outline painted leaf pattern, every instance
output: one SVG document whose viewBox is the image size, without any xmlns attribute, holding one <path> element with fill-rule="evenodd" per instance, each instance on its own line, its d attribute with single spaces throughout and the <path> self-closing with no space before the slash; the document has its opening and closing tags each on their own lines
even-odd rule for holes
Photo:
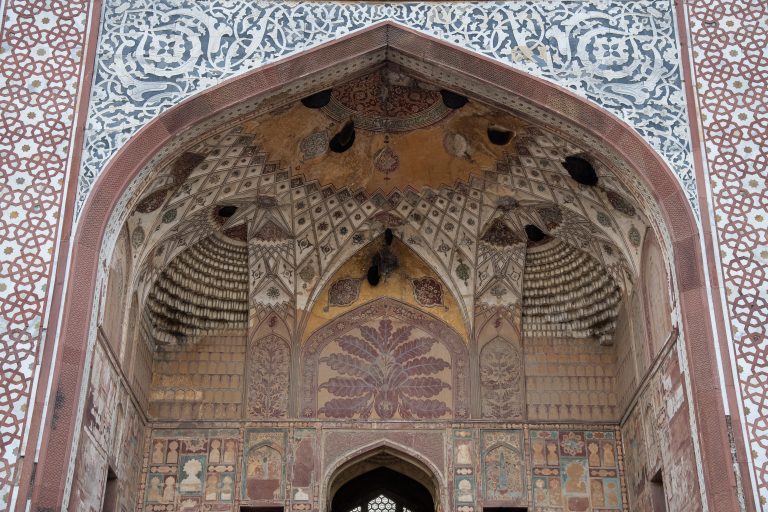
<svg viewBox="0 0 768 512">
<path fill-rule="evenodd" d="M 374 411 L 381 419 L 389 419 L 399 413 L 401 418 L 439 418 L 450 412 L 450 408 L 442 401 L 434 398 L 451 386 L 435 375 L 450 367 L 448 362 L 440 358 L 428 355 L 437 340 L 430 337 L 412 338 L 413 326 L 405 325 L 394 329 L 390 319 L 382 319 L 376 328 L 366 324 L 359 327 L 360 337 L 347 334 L 336 340 L 342 352 L 333 353 L 320 360 L 339 375 L 330 378 L 319 387 L 335 397 L 324 404 L 318 411 L 328 417 L 343 418 L 359 417 L 368 419 Z"/>
<path fill-rule="evenodd" d="M 286 405 L 288 400 L 290 353 L 287 344 L 279 338 L 274 336 L 269 336 L 259 341 L 249 362 L 249 382 L 248 386 L 249 400 L 249 413 L 251 417 L 277 418 L 287 416 Z"/>
</svg>

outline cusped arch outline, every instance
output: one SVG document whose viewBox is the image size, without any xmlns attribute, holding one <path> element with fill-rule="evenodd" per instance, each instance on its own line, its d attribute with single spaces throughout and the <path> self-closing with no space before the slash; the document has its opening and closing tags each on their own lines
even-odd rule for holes
<svg viewBox="0 0 768 512">
<path fill-rule="evenodd" d="M 96 333 L 95 292 L 104 277 L 100 262 L 107 253 L 143 180 L 157 163 L 182 145 L 180 134 L 193 138 L 219 122 L 217 115 L 229 110 L 226 119 L 234 119 L 248 111 L 244 103 L 268 96 L 286 101 L 324 88 L 329 80 L 339 80 L 377 57 L 397 57 L 399 63 L 421 72 L 433 68 L 443 70 L 436 79 L 442 84 L 494 104 L 507 105 L 514 100 L 522 106 L 522 114 L 538 114 L 541 122 L 582 132 L 588 144 L 600 143 L 628 165 L 633 177 L 646 185 L 650 193 L 644 208 L 656 208 L 668 230 L 681 316 L 680 332 L 685 343 L 697 429 L 691 436 L 698 440 L 705 491 L 711 510 L 737 509 L 734 475 L 724 476 L 719 469 L 732 464 L 719 379 L 705 275 L 705 267 L 695 215 L 676 176 L 657 152 L 629 125 L 601 107 L 553 83 L 424 34 L 387 21 L 253 70 L 193 96 L 149 122 L 121 148 L 100 174 L 83 208 L 73 238 L 62 237 L 73 249 L 60 251 L 62 269 L 71 261 L 67 283 L 54 289 L 53 304 L 62 303 L 60 329 L 49 329 L 41 365 L 53 368 L 49 378 L 37 383 L 42 397 L 49 386 L 57 397 L 55 422 L 47 415 L 31 498 L 32 509 L 66 509 L 82 420 L 83 401 Z M 71 217 L 75 209 L 75 197 L 69 196 L 64 217 Z M 470 90 L 473 83 L 486 87 L 484 94 Z M 19 495 L 28 495 L 28 483 L 22 483 Z M 705 415 L 696 404 L 708 404 Z"/>
</svg>

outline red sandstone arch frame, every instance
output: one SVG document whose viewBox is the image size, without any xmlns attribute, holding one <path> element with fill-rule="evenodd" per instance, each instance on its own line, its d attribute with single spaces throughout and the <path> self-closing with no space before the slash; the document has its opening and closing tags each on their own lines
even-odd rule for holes
<svg viewBox="0 0 768 512">
<path fill-rule="evenodd" d="M 247 99 L 262 95 L 329 67 L 373 52 L 391 49 L 480 82 L 492 85 L 602 140 L 627 162 L 646 184 L 658 204 L 671 236 L 682 318 L 694 403 L 706 492 L 710 510 L 738 510 L 734 472 L 721 470 L 732 466 L 711 326 L 704 263 L 696 221 L 677 179 L 661 158 L 633 129 L 603 109 L 555 85 L 431 37 L 385 22 L 260 68 L 196 95 L 150 122 L 121 149 L 101 173 L 83 209 L 72 242 L 71 266 L 65 291 L 58 281 L 53 301 L 64 300 L 58 350 L 46 350 L 41 367 L 52 367 L 51 413 L 46 418 L 31 497 L 33 510 L 60 510 L 66 493 L 68 462 L 75 444 L 84 378 L 89 332 L 94 307 L 100 248 L 110 215 L 128 186 L 154 154 L 179 133 Z M 64 216 L 72 216 L 74 201 L 70 196 Z M 52 329 L 46 347 L 53 344 L 56 329 Z M 50 382 L 40 379 L 41 396 Z M 19 494 L 27 495 L 24 481 Z M 66 246 L 59 253 L 67 258 Z M 62 244 L 69 246 L 66 235 Z"/>
</svg>

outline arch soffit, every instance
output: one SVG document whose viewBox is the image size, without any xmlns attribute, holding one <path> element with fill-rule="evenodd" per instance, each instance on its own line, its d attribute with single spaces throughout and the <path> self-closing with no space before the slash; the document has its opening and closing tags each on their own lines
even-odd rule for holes
<svg viewBox="0 0 768 512">
<path fill-rule="evenodd" d="M 183 148 L 210 135 L 210 130 L 224 130 L 242 121 L 244 117 L 251 118 L 347 79 L 377 63 L 389 60 L 443 85 L 482 99 L 492 105 L 527 116 L 557 132 L 585 142 L 622 173 L 622 182 L 641 193 L 635 195 L 667 250 L 678 229 L 666 233 L 666 225 L 673 221 L 687 233 L 696 233 L 696 224 L 681 187 L 665 163 L 632 128 L 599 107 L 549 82 L 411 30 L 386 22 L 232 79 L 184 101 L 149 123 L 119 151 L 109 164 L 107 169 L 120 169 L 124 174 L 110 180 L 122 179 L 118 189 L 123 191 L 113 208 L 105 232 L 101 255 L 105 260 L 121 227 L 138 200 L 153 170 L 168 162 Z M 87 221 L 87 214 L 105 191 L 103 184 L 114 172 L 101 174 L 83 210 L 82 221 Z M 673 215 L 662 215 L 660 208 L 677 203 Z M 429 55 L 415 60 L 416 46 L 426 44 L 428 48 L 417 53 Z M 290 75 L 300 67 L 311 69 L 292 80 Z M 307 62 L 315 53 L 332 54 L 319 56 L 311 64 Z M 137 165 L 136 154 L 149 155 Z M 631 170 L 626 161 L 637 164 Z M 114 196 L 114 187 L 107 192 Z"/>
<path fill-rule="evenodd" d="M 62 393 L 77 397 L 83 377 L 82 371 L 62 371 L 62 358 L 65 353 L 76 369 L 86 367 L 96 330 L 93 291 L 104 277 L 100 261 L 107 259 L 118 233 L 144 182 L 153 169 L 184 143 L 202 135 L 214 126 L 235 120 L 246 112 L 262 108 L 268 99 L 279 100 L 321 89 L 336 77 L 362 69 L 375 59 L 391 58 L 424 71 L 442 68 L 454 71 L 457 76 L 475 78 L 486 93 L 467 90 L 466 85 L 445 77 L 446 85 L 501 104 L 516 102 L 523 113 L 540 114 L 544 122 L 556 123 L 579 133 L 585 142 L 612 155 L 616 163 L 627 170 L 630 180 L 648 189 L 648 195 L 639 198 L 645 210 L 657 213 L 649 217 L 662 220 L 669 230 L 659 233 L 668 251 L 675 250 L 676 269 L 673 278 L 682 280 L 678 288 L 682 293 L 703 287 L 703 270 L 695 218 L 678 181 L 660 156 L 628 125 L 606 111 L 554 84 L 422 34 L 386 22 L 253 71 L 210 89 L 179 104 L 145 126 L 118 152 L 98 178 L 85 204 L 77 226 L 61 333 L 62 348 L 54 376 Z M 59 426 L 45 443 L 41 460 L 74 462 L 71 439 L 76 441 L 78 421 L 78 400 L 71 400 L 60 412 Z M 58 495 L 59 504 L 64 498 L 66 474 L 52 461 L 40 469 L 42 485 L 38 487 L 33 500 Z M 706 307 L 700 290 L 688 305 L 696 319 L 704 318 Z M 715 388 L 714 375 L 702 375 L 706 389 Z M 278 91 L 278 86 L 294 84 Z"/>
</svg>

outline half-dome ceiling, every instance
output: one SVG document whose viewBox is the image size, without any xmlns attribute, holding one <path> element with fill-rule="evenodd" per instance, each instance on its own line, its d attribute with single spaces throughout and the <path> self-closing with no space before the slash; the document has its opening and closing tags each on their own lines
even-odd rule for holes
<svg viewBox="0 0 768 512">
<path fill-rule="evenodd" d="M 236 243 L 220 234 L 214 234 L 196 243 L 188 249 L 178 254 L 160 274 L 146 300 L 145 319 L 150 325 L 155 343 L 176 345 L 184 342 L 187 338 L 224 330 L 243 330 L 247 327 L 248 311 L 248 257 L 246 244 Z"/>
<path fill-rule="evenodd" d="M 472 99 L 458 110 L 446 107 L 439 89 L 391 65 L 378 68 L 334 87 L 322 108 L 308 108 L 299 100 L 216 133 L 181 152 L 156 173 L 126 222 L 132 244 L 136 283 L 149 308 L 164 310 L 157 300 L 177 266 L 188 260 L 178 254 L 196 250 L 196 243 L 213 235 L 237 248 L 237 268 L 246 270 L 248 308 L 287 308 L 307 312 L 334 271 L 387 227 L 439 274 L 459 303 L 463 318 L 469 323 L 478 309 L 501 307 L 523 310 L 527 332 L 552 335 L 593 336 L 609 343 L 621 292 L 632 286 L 648 222 L 626 188 L 597 155 L 551 131 Z M 562 164 L 568 156 L 577 156 L 593 166 L 599 179 L 596 187 L 577 183 Z M 348 150 L 340 154 L 329 149 L 330 140 L 352 122 L 355 135 Z M 575 286 L 588 281 L 595 290 L 577 299 L 569 312 L 562 312 L 563 302 L 574 301 Z M 490 135 L 499 130 L 504 137 Z"/>
</svg>

